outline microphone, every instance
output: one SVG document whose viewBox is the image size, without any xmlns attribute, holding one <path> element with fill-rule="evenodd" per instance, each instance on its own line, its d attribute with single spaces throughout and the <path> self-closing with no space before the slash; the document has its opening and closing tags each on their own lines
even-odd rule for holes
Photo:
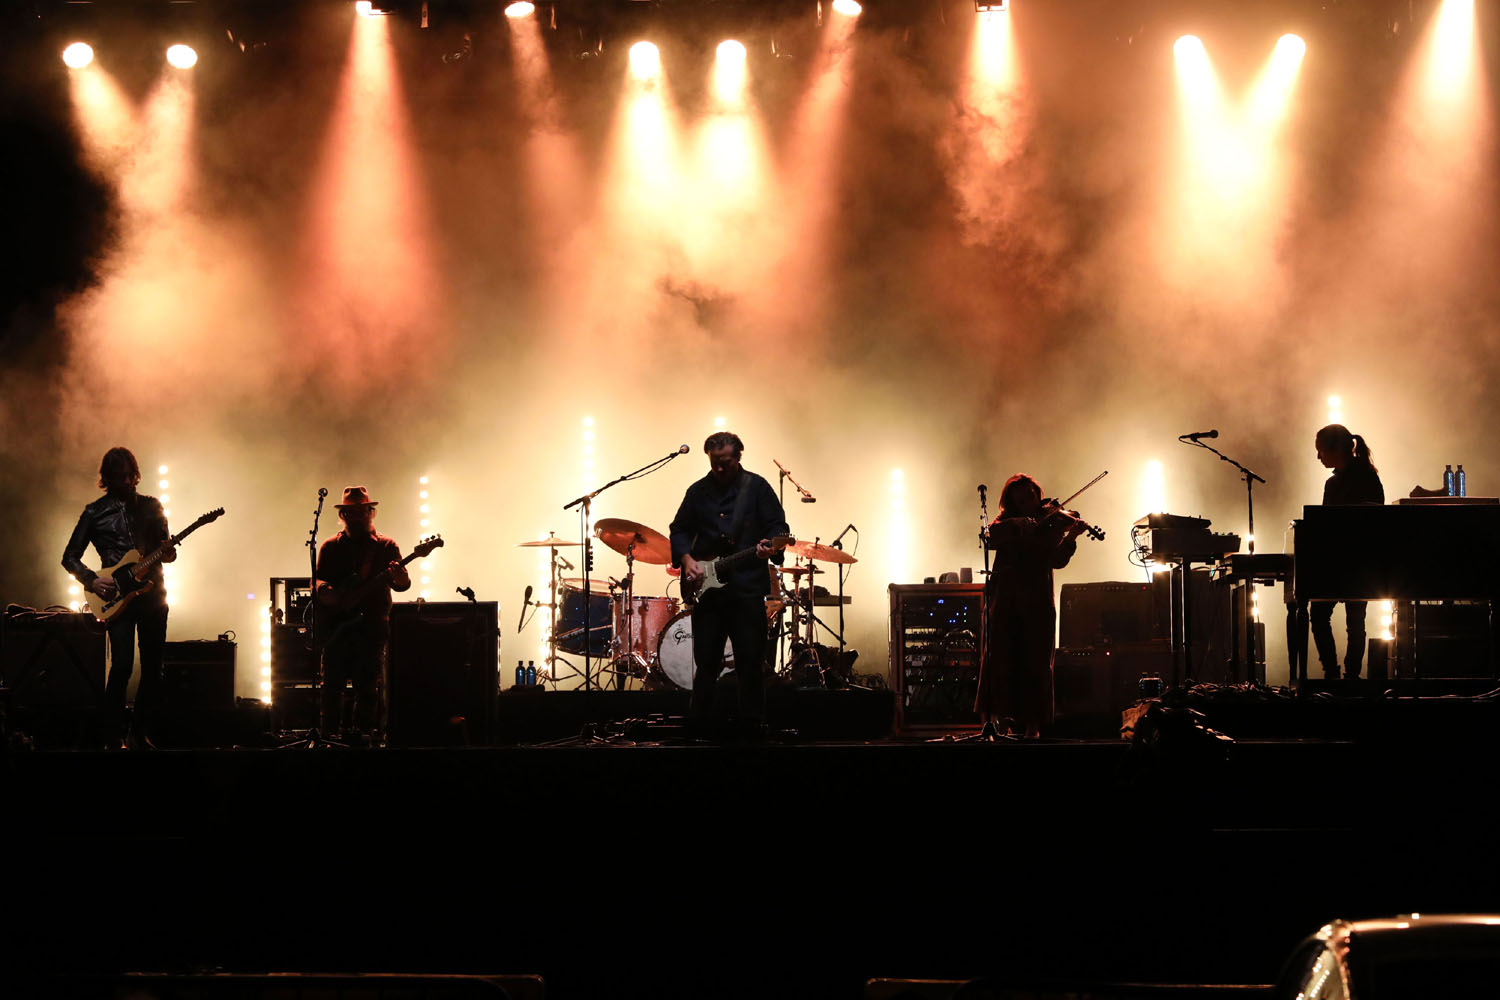
<svg viewBox="0 0 1500 1000">
<path fill-rule="evenodd" d="M 851 523 L 845 528 L 835 540 L 831 543 L 833 547 L 842 549 L 841 540 L 851 530 L 858 534 L 858 529 Z"/>
<path fill-rule="evenodd" d="M 564 568 L 571 571 L 576 567 L 559 554 L 557 557 L 559 564 Z"/>
<path fill-rule="evenodd" d="M 690 449 L 688 444 L 684 443 L 685 444 L 680 445 L 674 454 L 689 454 Z"/>
<path fill-rule="evenodd" d="M 1216 429 L 1207 431 L 1190 433 L 1179 436 L 1179 440 L 1194 441 L 1204 438 L 1214 439 L 1218 437 L 1219 433 Z"/>
<path fill-rule="evenodd" d="M 457 587 L 455 592 L 467 598 L 472 603 L 477 603 L 475 594 L 472 588 L 462 587 Z"/>
<path fill-rule="evenodd" d="M 533 585 L 528 585 L 525 590 L 520 620 L 518 624 L 517 632 L 521 631 L 524 624 L 525 614 L 526 608 L 530 605 L 530 601 L 533 591 Z M 469 600 L 473 600 L 472 594 Z"/>
<path fill-rule="evenodd" d="M 808 494 L 803 494 L 800 499 L 802 503 L 816 503 L 816 498 Z"/>
<path fill-rule="evenodd" d="M 328 494 L 328 488 L 320 487 L 318 491 L 318 495 L 320 499 L 325 498 Z"/>
</svg>

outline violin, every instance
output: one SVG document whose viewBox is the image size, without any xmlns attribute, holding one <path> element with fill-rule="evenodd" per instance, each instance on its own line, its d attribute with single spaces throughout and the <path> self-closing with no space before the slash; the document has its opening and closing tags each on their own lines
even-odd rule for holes
<svg viewBox="0 0 1500 1000">
<path fill-rule="evenodd" d="M 1059 501 L 1054 498 L 1042 498 L 1041 505 L 1046 517 L 1058 517 L 1067 519 L 1080 526 L 1083 532 L 1096 541 L 1104 541 L 1106 532 L 1082 519 L 1076 511 L 1065 508 L 1066 504 L 1087 490 L 1109 474 L 1106 469 L 1065 500 Z"/>
<path fill-rule="evenodd" d="M 1040 504 L 1044 519 L 1057 519 L 1071 522 L 1081 528 L 1082 533 L 1097 541 L 1105 541 L 1105 532 L 1098 527 L 1086 521 L 1074 510 L 1064 509 L 1056 498 L 1043 498 Z"/>
</svg>

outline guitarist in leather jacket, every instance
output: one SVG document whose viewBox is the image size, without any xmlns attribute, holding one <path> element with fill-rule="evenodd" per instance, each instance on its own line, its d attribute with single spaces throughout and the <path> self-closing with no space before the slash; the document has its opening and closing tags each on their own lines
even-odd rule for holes
<svg viewBox="0 0 1500 1000">
<path fill-rule="evenodd" d="M 115 446 L 104 455 L 99 468 L 98 486 L 106 494 L 85 507 L 63 553 L 62 565 L 80 584 L 107 600 L 119 591 L 114 580 L 94 572 L 81 559 L 91 543 L 105 568 L 116 565 L 132 548 L 149 555 L 171 537 L 161 501 L 136 492 L 142 477 L 137 460 L 129 449 Z M 153 586 L 132 601 L 109 625 L 110 666 L 105 694 L 107 707 L 123 722 L 127 691 L 134 664 L 135 647 L 138 639 L 141 656 L 141 674 L 131 726 L 133 739 L 149 747 L 145 732 L 146 715 L 153 708 L 160 680 L 168 614 L 160 564 L 153 567 L 147 579 Z M 177 559 L 174 549 L 161 558 L 165 563 Z"/>
<path fill-rule="evenodd" d="M 783 509 L 767 479 L 741 468 L 742 440 L 731 432 L 717 432 L 705 440 L 704 449 L 710 460 L 710 473 L 689 486 L 670 528 L 673 565 L 681 568 L 685 580 L 699 581 L 705 572 L 701 562 L 753 547 L 757 557 L 735 568 L 723 586 L 701 595 L 692 612 L 695 669 L 690 706 L 692 720 L 700 726 L 710 722 L 717 680 L 722 670 L 726 636 L 732 645 L 739 690 L 739 719 L 757 733 L 764 724 L 764 671 L 767 643 L 765 600 L 771 586 L 763 560 L 782 561 L 783 555 L 772 550 L 771 537 L 790 533 Z"/>
<path fill-rule="evenodd" d="M 319 631 L 330 632 L 323 649 L 323 724 L 335 732 L 341 724 L 345 681 L 352 680 L 354 688 L 354 725 L 361 734 L 370 735 L 376 728 L 377 686 L 388 642 L 391 591 L 408 591 L 412 582 L 403 564 L 398 543 L 374 530 L 377 503 L 362 485 L 345 488 L 342 503 L 335 505 L 344 528 L 321 545 L 316 568 L 315 594 L 319 605 L 317 613 L 323 621 Z M 359 586 L 384 572 L 390 575 L 374 586 Z"/>
</svg>

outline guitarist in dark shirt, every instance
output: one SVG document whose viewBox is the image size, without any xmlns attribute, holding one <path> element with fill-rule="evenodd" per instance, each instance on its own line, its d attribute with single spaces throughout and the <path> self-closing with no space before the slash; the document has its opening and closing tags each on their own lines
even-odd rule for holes
<svg viewBox="0 0 1500 1000">
<path fill-rule="evenodd" d="M 1362 436 L 1352 433 L 1342 424 L 1330 424 L 1320 429 L 1315 437 L 1316 454 L 1321 464 L 1334 471 L 1324 485 L 1322 504 L 1326 506 L 1370 504 L 1384 504 L 1383 487 L 1376 468 L 1372 464 L 1370 450 Z M 1326 678 L 1338 678 L 1339 672 L 1336 645 L 1331 624 L 1335 601 L 1313 601 L 1309 607 L 1309 621 L 1315 647 Z M 1345 613 L 1348 641 L 1344 662 L 1344 676 L 1351 679 L 1359 676 L 1365 651 L 1367 601 L 1345 601 Z"/>
<path fill-rule="evenodd" d="M 322 544 L 317 563 L 315 587 L 320 634 L 324 635 L 323 664 L 323 725 L 336 730 L 342 723 L 342 698 L 347 680 L 352 680 L 355 692 L 354 725 L 361 734 L 370 735 L 376 727 L 376 690 L 388 640 L 391 591 L 407 591 L 412 584 L 395 541 L 374 531 L 377 502 L 371 499 L 365 486 L 346 487 L 342 503 L 335 505 L 345 528 Z M 374 586 L 359 586 L 384 573 L 389 577 Z"/>
<path fill-rule="evenodd" d="M 705 562 L 748 549 L 755 550 L 755 558 L 745 558 L 726 573 L 725 585 L 705 592 L 694 605 L 692 616 L 695 671 L 690 706 L 693 720 L 700 725 L 710 721 L 716 684 L 722 670 L 726 636 L 732 645 L 740 693 L 739 715 L 743 723 L 758 732 L 764 721 L 764 675 L 768 632 L 765 602 L 771 583 L 763 560 L 782 561 L 781 552 L 773 550 L 772 537 L 789 533 L 784 511 L 772 487 L 764 478 L 741 468 L 742 440 L 731 432 L 711 434 L 703 446 L 712 466 L 708 475 L 690 485 L 670 526 L 673 565 L 682 569 L 685 594 L 705 576 Z"/>
<path fill-rule="evenodd" d="M 92 543 L 105 568 L 117 564 L 132 548 L 150 554 L 171 538 L 163 506 L 158 499 L 136 492 L 142 477 L 137 460 L 129 449 L 115 446 L 104 455 L 99 468 L 98 487 L 106 494 L 86 506 L 67 544 L 62 561 L 64 568 L 93 593 L 108 600 L 117 596 L 119 588 L 115 580 L 94 572 L 81 559 Z M 133 671 L 135 647 L 138 638 L 141 655 L 141 674 L 132 721 L 132 745 L 151 746 L 145 734 L 145 714 L 152 709 L 161 675 L 168 614 L 160 564 L 155 565 L 146 579 L 152 586 L 133 600 L 109 625 L 110 666 L 105 694 L 107 706 L 123 719 L 128 685 Z M 168 549 L 160 561 L 175 561 L 176 551 Z"/>
</svg>

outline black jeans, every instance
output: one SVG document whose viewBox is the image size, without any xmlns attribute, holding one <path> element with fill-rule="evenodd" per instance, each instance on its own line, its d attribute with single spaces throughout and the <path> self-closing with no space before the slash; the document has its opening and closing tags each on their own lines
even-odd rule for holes
<svg viewBox="0 0 1500 1000">
<path fill-rule="evenodd" d="M 695 720 L 708 721 L 712 717 L 715 689 L 722 669 L 726 637 L 732 646 L 735 671 L 739 688 L 739 718 L 757 724 L 765 719 L 764 664 L 767 645 L 767 624 L 764 599 L 761 595 L 735 595 L 725 588 L 706 594 L 693 609 L 692 618 L 695 671 L 689 711 Z"/>
<path fill-rule="evenodd" d="M 330 732 L 338 732 L 343 723 L 343 697 L 347 680 L 353 682 L 354 694 L 353 724 L 358 731 L 368 734 L 377 728 L 377 681 L 381 674 L 389 631 L 388 623 L 384 621 L 365 621 L 350 627 L 323 653 L 323 670 L 324 674 L 323 703 L 324 726 Z"/>
<path fill-rule="evenodd" d="M 1331 624 L 1335 603 L 1331 601 L 1312 601 L 1309 607 L 1309 623 L 1315 647 L 1325 676 L 1338 677 L 1339 673 L 1336 645 Z M 1354 678 L 1360 675 L 1366 644 L 1366 620 L 1367 602 L 1344 602 L 1348 641 L 1344 663 L 1344 676 Z"/>
<path fill-rule="evenodd" d="M 139 731 L 146 715 L 157 707 L 158 689 L 161 679 L 163 655 L 167 627 L 168 607 L 158 591 L 141 596 L 132 601 L 108 627 L 111 663 L 105 691 L 107 708 L 123 717 L 128 687 L 134 669 L 135 649 L 138 640 L 141 657 L 141 675 L 135 702 L 136 727 Z"/>
</svg>

